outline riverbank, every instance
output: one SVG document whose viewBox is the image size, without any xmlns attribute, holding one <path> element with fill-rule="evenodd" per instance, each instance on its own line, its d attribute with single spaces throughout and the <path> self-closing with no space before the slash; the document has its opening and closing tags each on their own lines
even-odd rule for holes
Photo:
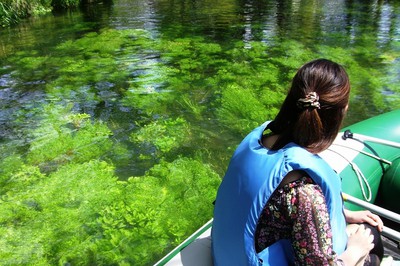
<svg viewBox="0 0 400 266">
<path fill-rule="evenodd" d="M 0 2 L 0 27 L 5 28 L 18 23 L 22 19 L 34 16 L 39 16 L 50 12 L 56 10 L 61 10 L 80 7 L 79 6 L 97 2 L 105 2 L 109 3 L 113 0 L 4 0 Z"/>
</svg>

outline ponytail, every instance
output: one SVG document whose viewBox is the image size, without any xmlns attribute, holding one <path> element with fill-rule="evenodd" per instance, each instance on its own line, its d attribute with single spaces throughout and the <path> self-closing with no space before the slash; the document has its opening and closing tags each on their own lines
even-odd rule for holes
<svg viewBox="0 0 400 266">
<path fill-rule="evenodd" d="M 343 67 L 336 63 L 325 59 L 317 59 L 306 64 L 301 67 L 293 78 L 291 87 L 287 96 L 279 112 L 274 121 L 270 123 L 269 128 L 274 134 L 278 134 L 279 138 L 274 144 L 273 149 L 279 149 L 291 142 L 298 144 L 313 153 L 318 153 L 329 147 L 335 138 L 339 131 L 348 105 L 350 90 L 350 85 L 348 76 Z"/>
</svg>

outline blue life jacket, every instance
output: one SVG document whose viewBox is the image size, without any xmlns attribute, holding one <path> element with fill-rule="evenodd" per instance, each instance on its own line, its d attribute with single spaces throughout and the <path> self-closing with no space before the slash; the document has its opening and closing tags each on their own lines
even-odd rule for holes
<svg viewBox="0 0 400 266">
<path fill-rule="evenodd" d="M 340 255 L 345 249 L 347 241 L 345 217 L 343 211 L 343 202 L 341 196 L 341 180 L 331 167 L 320 157 L 293 143 L 288 144 L 280 150 L 270 150 L 261 145 L 261 139 L 268 122 L 252 131 L 240 144 L 232 157 L 224 178 L 218 190 L 214 212 L 214 218 L 212 230 L 212 252 L 215 266 L 256 265 L 291 265 L 294 261 L 294 253 L 290 239 L 283 239 L 276 242 L 259 253 L 255 249 L 255 232 L 258 220 L 263 209 L 272 194 L 279 185 L 284 177 L 292 170 L 303 170 L 321 187 L 327 204 L 333 236 L 333 250 Z"/>
</svg>

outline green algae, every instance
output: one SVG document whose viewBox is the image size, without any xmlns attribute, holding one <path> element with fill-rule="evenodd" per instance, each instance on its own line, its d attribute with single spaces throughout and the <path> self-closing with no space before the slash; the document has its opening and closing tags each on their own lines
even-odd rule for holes
<svg viewBox="0 0 400 266">
<path fill-rule="evenodd" d="M 38 49 L 19 51 L 6 59 L 12 71 L 10 75 L 23 84 L 42 80 L 35 89 L 43 91 L 45 96 L 28 111 L 22 110 L 14 114 L 14 124 L 19 126 L 18 136 L 0 147 L 0 177 L 1 191 L 0 206 L 1 242 L 0 261 L 1 265 L 24 264 L 47 265 L 67 264 L 76 265 L 149 265 L 176 245 L 212 216 L 212 205 L 218 185 L 234 148 L 243 136 L 256 126 L 275 116 L 297 68 L 305 62 L 320 56 L 340 62 L 348 71 L 353 87 L 350 109 L 366 117 L 400 107 L 396 72 L 391 67 L 399 56 L 399 50 L 396 46 L 383 51 L 372 45 L 371 38 L 360 36 L 359 45 L 350 49 L 344 45 L 306 44 L 294 39 L 271 38 L 268 42 L 257 41 L 222 44 L 208 38 L 194 36 L 155 40 L 147 31 L 105 29 L 62 42 L 44 52 Z M 117 176 L 119 166 L 128 164 L 133 169 L 145 165 L 142 174 L 130 174 L 123 178 Z M 117 120 L 109 111 L 121 110 L 118 116 L 129 118 Z M 33 88 L 27 85 L 27 92 Z"/>
</svg>

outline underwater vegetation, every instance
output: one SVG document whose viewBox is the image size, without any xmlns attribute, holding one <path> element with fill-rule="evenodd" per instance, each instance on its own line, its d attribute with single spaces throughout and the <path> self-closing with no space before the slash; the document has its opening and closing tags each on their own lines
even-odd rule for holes
<svg viewBox="0 0 400 266">
<path fill-rule="evenodd" d="M 60 264 L 85 265 L 126 265 L 149 264 L 153 261 L 155 256 L 162 256 L 162 251 L 176 245 L 208 218 L 212 215 L 212 204 L 220 178 L 209 166 L 194 159 L 181 156 L 170 161 L 162 160 L 147 171 L 145 175 L 121 180 L 115 175 L 113 164 L 107 160 L 106 154 L 113 148 L 112 133 L 104 123 L 91 120 L 89 115 L 71 112 L 69 107 L 64 108 L 49 106 L 41 123 L 32 133 L 31 145 L 24 156 L 13 154 L 1 160 L 0 184 L 1 189 L 0 212 L 1 235 L 0 264 L 5 265 L 56 265 Z M 173 138 L 180 129 L 178 124 L 169 138 Z M 162 152 L 169 147 L 163 145 L 160 150 Z"/>
<path fill-rule="evenodd" d="M 396 74 L 371 66 L 370 54 L 380 54 L 373 63 L 386 66 L 399 57 L 398 48 L 382 54 L 373 46 L 357 50 L 338 46 L 334 48 L 322 45 L 307 47 L 293 40 L 271 40 L 268 45 L 262 42 L 238 42 L 225 46 L 201 37 L 154 40 L 145 30 L 119 30 L 108 29 L 97 32 L 87 33 L 75 39 L 61 42 L 55 47 L 49 47 L 45 53 L 33 49 L 18 52 L 6 58 L 7 71 L 15 82 L 24 85 L 21 90 L 32 90 L 31 83 L 40 94 L 40 100 L 26 105 L 17 112 L 12 113 L 9 127 L 13 129 L 0 148 L 0 265 L 150 265 L 212 217 L 214 197 L 230 156 L 241 138 L 256 126 L 276 115 L 294 73 L 301 64 L 318 56 L 341 62 L 348 71 L 353 87 L 351 105 L 367 117 L 400 107 L 399 88 L 393 84 Z M 147 166 L 145 171 L 130 171 L 138 165 Z M 6 74 L 6 69 L 0 69 L 0 75 Z M 128 169 L 122 175 L 120 169 Z M 382 91 L 392 92 L 384 95 Z"/>
</svg>

